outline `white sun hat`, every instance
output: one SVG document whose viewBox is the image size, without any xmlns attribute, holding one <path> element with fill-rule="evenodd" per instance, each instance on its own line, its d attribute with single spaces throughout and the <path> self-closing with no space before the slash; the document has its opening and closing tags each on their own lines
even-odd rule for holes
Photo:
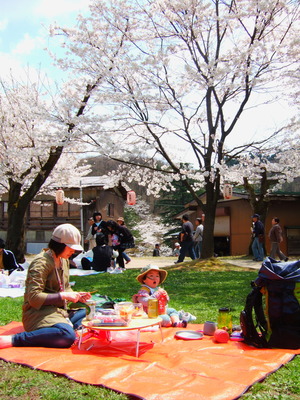
<svg viewBox="0 0 300 400">
<path fill-rule="evenodd" d="M 83 248 L 80 243 L 81 243 L 81 235 L 79 231 L 76 227 L 71 224 L 62 224 L 56 227 L 53 232 L 52 237 L 53 240 L 59 243 L 62 243 L 71 248 L 78 251 L 83 251 Z"/>
</svg>

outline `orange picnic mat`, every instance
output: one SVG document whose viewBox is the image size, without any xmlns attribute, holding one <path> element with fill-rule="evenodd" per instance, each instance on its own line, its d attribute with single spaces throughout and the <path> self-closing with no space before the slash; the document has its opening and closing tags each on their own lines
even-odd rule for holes
<svg viewBox="0 0 300 400">
<path fill-rule="evenodd" d="M 141 332 L 140 353 L 139 357 L 135 358 L 136 342 L 136 331 L 117 334 L 110 343 L 98 339 L 92 338 L 83 343 L 80 351 L 76 345 L 69 349 L 58 349 L 17 347 L 0 350 L 0 358 L 6 361 L 17 363 L 41 370 L 62 374 L 69 378 L 80 382 L 103 386 L 127 394 L 130 399 L 162 400 L 184 400 L 237 399 L 252 385 L 278 369 L 293 358 L 295 354 L 300 354 L 300 350 L 257 349 L 246 345 L 242 342 L 231 341 L 225 344 L 216 344 L 211 336 L 205 336 L 200 340 L 177 340 L 174 336 L 179 328 L 163 328 L 164 341 L 162 343 L 160 332 Z M 13 322 L 0 328 L 0 334 L 11 334 L 22 331 L 22 325 L 18 322 Z M 187 329 L 196 330 L 202 329 L 202 325 L 190 324 Z"/>
</svg>

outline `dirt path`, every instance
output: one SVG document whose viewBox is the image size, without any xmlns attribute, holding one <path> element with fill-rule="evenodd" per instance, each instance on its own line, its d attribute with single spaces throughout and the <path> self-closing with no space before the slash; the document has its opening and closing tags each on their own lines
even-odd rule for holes
<svg viewBox="0 0 300 400">
<path fill-rule="evenodd" d="M 154 257 L 148 256 L 150 257 L 132 257 L 131 262 L 126 265 L 126 269 L 140 269 L 149 264 L 153 264 L 158 266 L 162 268 L 174 265 L 174 263 L 177 259 L 177 257 Z M 251 260 L 239 259 L 227 259 L 219 258 L 225 262 L 228 262 L 237 266 L 248 268 L 256 269 L 258 270 L 261 266 L 262 262 L 256 262 Z M 191 259 L 188 257 L 186 257 L 185 261 L 189 261 Z"/>
<path fill-rule="evenodd" d="M 173 266 L 175 261 L 177 260 L 177 257 L 163 257 L 165 256 L 158 257 L 144 256 L 142 257 L 132 257 L 130 262 L 126 265 L 126 269 L 141 269 L 149 264 L 153 264 L 159 266 L 160 268 L 164 268 L 169 266 Z M 248 268 L 259 269 L 261 266 L 261 262 L 256 262 L 251 260 L 234 258 L 231 259 L 227 258 L 219 258 L 225 262 L 230 262 L 230 263 L 241 267 Z M 35 256 L 31 254 L 26 256 L 26 260 L 30 263 Z M 191 259 L 188 257 L 186 257 L 185 261 L 189 261 Z"/>
<path fill-rule="evenodd" d="M 262 263 L 261 261 L 259 262 L 250 260 L 240 259 L 227 259 L 229 258 L 223 259 L 220 257 L 223 261 L 228 262 L 237 266 L 247 268 L 257 269 L 257 270 L 261 268 Z"/>
<path fill-rule="evenodd" d="M 164 268 L 165 267 L 174 265 L 174 263 L 177 259 L 177 257 L 154 257 L 148 256 L 150 257 L 132 257 L 130 262 L 126 265 L 126 269 L 141 269 L 146 266 L 150 264 L 156 265 L 160 268 Z"/>
<path fill-rule="evenodd" d="M 146 257 L 131 257 L 131 263 L 130 261 L 127 265 L 126 263 L 126 269 L 141 269 L 147 265 L 149 264 L 153 264 L 158 266 L 161 268 L 174 265 L 174 263 L 177 259 L 177 257 L 155 257 L 147 256 L 149 257 L 144 256 Z M 36 255 L 32 254 L 28 254 L 30 255 L 26 255 L 26 259 L 29 263 L 33 260 Z"/>
</svg>

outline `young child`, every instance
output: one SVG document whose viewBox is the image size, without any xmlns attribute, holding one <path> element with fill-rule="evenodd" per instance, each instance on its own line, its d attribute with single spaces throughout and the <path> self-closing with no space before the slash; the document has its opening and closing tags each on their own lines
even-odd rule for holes
<svg viewBox="0 0 300 400">
<path fill-rule="evenodd" d="M 136 278 L 142 285 L 137 294 L 133 296 L 133 302 L 143 304 L 143 308 L 146 313 L 148 312 L 148 303 L 149 299 L 155 298 L 160 301 L 165 301 L 166 309 L 166 314 L 160 315 L 162 319 L 162 326 L 167 327 L 186 327 L 188 322 L 197 318 L 189 313 L 183 311 L 179 311 L 179 312 L 172 308 L 166 307 L 169 300 L 169 297 L 167 293 L 163 288 L 159 287 L 159 284 L 162 284 L 165 280 L 167 276 L 167 271 L 161 269 L 157 266 L 153 265 L 148 265 L 142 269 L 140 274 Z"/>
<path fill-rule="evenodd" d="M 172 256 L 176 256 L 178 257 L 180 253 L 180 245 L 177 241 L 174 246 L 174 249 L 172 253 Z"/>
<path fill-rule="evenodd" d="M 155 243 L 155 247 L 153 251 L 153 257 L 159 257 L 160 255 L 160 245 L 158 242 L 156 245 Z"/>
</svg>

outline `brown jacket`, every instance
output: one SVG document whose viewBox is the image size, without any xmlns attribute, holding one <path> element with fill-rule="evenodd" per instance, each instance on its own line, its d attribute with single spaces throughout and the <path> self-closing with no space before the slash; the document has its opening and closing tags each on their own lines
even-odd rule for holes
<svg viewBox="0 0 300 400">
<path fill-rule="evenodd" d="M 60 290 L 60 286 L 55 272 L 54 259 L 46 252 L 42 252 L 33 260 L 29 267 L 25 285 L 26 287 L 24 296 L 23 313 L 22 320 L 25 331 L 32 331 L 37 329 L 51 326 L 58 323 L 66 323 L 68 322 L 66 318 L 68 315 L 64 308 L 63 300 L 60 306 L 48 305 L 43 305 L 49 293 L 58 293 Z M 57 270 L 61 280 L 63 279 L 65 291 L 72 291 L 69 284 L 69 261 L 62 258 L 62 268 Z"/>
<path fill-rule="evenodd" d="M 283 240 L 282 235 L 282 230 L 279 224 L 274 224 L 276 225 L 273 225 L 269 232 L 269 237 L 271 242 L 275 242 L 279 243 Z"/>
</svg>

